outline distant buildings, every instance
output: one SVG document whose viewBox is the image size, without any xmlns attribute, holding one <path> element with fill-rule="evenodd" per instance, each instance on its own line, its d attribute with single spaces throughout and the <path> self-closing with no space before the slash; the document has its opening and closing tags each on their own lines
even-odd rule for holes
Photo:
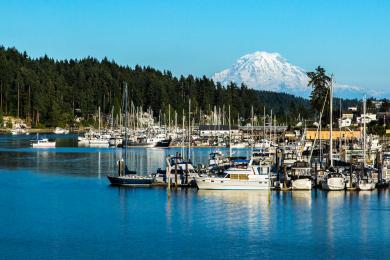
<svg viewBox="0 0 390 260">
<path fill-rule="evenodd" d="M 343 138 L 348 139 L 356 139 L 361 137 L 361 131 L 359 130 L 350 130 L 345 128 L 343 129 L 333 129 L 332 134 L 332 138 L 335 139 Z M 318 135 L 317 139 L 328 140 L 330 139 L 330 131 L 326 129 L 324 131 L 324 129 L 320 132 L 322 133 L 318 132 Z M 306 134 L 306 139 L 311 140 L 312 140 L 316 139 L 317 131 L 317 129 L 307 129 Z"/>
<path fill-rule="evenodd" d="M 365 122 L 367 124 L 373 121 L 377 121 L 377 115 L 372 113 L 368 113 L 364 114 L 360 114 L 362 115 L 359 117 L 357 117 L 357 123 L 359 124 L 363 124 Z"/>
<path fill-rule="evenodd" d="M 218 137 L 229 136 L 229 127 L 228 125 L 200 125 L 199 128 L 199 133 L 200 137 L 206 138 L 213 137 Z M 231 126 L 230 129 L 231 132 L 230 133 L 232 135 L 238 135 L 240 132 L 237 126 Z"/>
</svg>

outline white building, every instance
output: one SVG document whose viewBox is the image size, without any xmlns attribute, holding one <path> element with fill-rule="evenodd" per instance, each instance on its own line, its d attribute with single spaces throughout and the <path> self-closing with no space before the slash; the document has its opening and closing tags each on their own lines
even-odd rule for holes
<svg viewBox="0 0 390 260">
<path fill-rule="evenodd" d="M 364 120 L 366 124 L 367 124 L 373 121 L 377 121 L 377 117 L 376 114 L 368 113 L 364 114 L 360 114 L 362 115 L 359 117 L 357 117 L 357 122 L 360 124 L 364 123 Z"/>
<path fill-rule="evenodd" d="M 350 127 L 352 123 L 352 119 L 350 118 L 342 118 L 338 120 L 339 122 L 338 121 L 339 125 L 339 128 L 348 127 Z"/>
<path fill-rule="evenodd" d="M 229 136 L 229 126 L 225 125 L 200 125 L 199 128 L 199 133 L 200 137 L 221 137 L 225 136 L 225 137 Z M 230 129 L 230 133 L 232 136 L 239 135 L 239 130 L 237 126 L 231 126 Z"/>
</svg>

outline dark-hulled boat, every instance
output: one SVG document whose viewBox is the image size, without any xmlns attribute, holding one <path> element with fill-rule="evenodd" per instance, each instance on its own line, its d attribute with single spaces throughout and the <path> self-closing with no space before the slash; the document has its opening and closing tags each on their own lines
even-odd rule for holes
<svg viewBox="0 0 390 260">
<path fill-rule="evenodd" d="M 154 181 L 154 177 L 150 176 L 141 176 L 137 175 L 135 171 L 130 171 L 126 165 L 127 153 L 127 144 L 124 147 L 124 157 L 118 161 L 118 176 L 112 175 L 107 176 L 108 180 L 110 181 L 111 185 L 128 186 L 150 186 Z M 124 109 L 126 114 L 125 117 L 125 127 L 127 127 L 128 110 L 127 91 L 127 83 L 124 88 Z M 127 129 L 125 132 L 125 140 L 127 140 Z"/>
<path fill-rule="evenodd" d="M 171 142 L 171 141 L 170 137 L 169 139 L 165 139 L 158 142 L 157 143 L 155 147 L 169 147 Z"/>
</svg>

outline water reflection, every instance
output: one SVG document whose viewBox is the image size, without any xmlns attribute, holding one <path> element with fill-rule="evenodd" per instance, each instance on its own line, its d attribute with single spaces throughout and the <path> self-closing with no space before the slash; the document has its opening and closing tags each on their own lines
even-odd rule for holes
<svg viewBox="0 0 390 260">
<path fill-rule="evenodd" d="M 297 204 L 301 204 L 305 206 L 310 207 L 312 202 L 312 191 L 308 190 L 295 190 L 293 191 L 292 192 L 292 199 L 293 203 Z"/>
<path fill-rule="evenodd" d="M 268 191 L 248 191 L 214 190 L 199 190 L 197 193 L 199 199 L 201 199 L 207 206 L 207 210 L 211 216 L 223 216 L 223 221 L 218 224 L 219 219 L 212 221 L 213 225 L 226 228 L 233 236 L 236 231 L 237 227 L 243 228 L 248 231 L 248 235 L 253 238 L 260 234 L 266 238 L 269 236 L 271 225 L 270 201 Z"/>
<path fill-rule="evenodd" d="M 334 252 L 336 246 L 335 242 L 336 243 L 334 235 L 339 231 L 343 229 L 343 220 L 342 222 L 339 215 L 341 211 L 339 209 L 343 204 L 343 200 L 345 195 L 345 191 L 328 191 L 330 192 L 326 192 L 327 212 L 327 244 L 329 252 Z"/>
</svg>

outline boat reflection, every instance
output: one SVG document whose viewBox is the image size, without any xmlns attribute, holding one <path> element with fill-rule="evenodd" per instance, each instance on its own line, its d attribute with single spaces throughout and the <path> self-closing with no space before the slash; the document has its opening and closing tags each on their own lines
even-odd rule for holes
<svg viewBox="0 0 390 260">
<path fill-rule="evenodd" d="M 254 240 L 260 235 L 265 238 L 269 236 L 271 232 L 271 209 L 270 205 L 271 201 L 271 197 L 269 191 L 254 191 L 232 190 L 199 190 L 197 193 L 198 197 L 205 206 L 204 210 L 209 212 L 210 215 L 215 217 L 207 219 L 207 224 L 223 229 L 234 237 L 238 229 L 244 229 L 248 231 L 249 238 Z M 222 217 L 225 221 L 220 221 Z"/>
<path fill-rule="evenodd" d="M 295 190 L 293 191 L 292 192 L 292 199 L 293 203 L 297 204 L 301 204 L 307 206 L 311 206 L 312 202 L 312 191 L 308 190 Z"/>
</svg>

